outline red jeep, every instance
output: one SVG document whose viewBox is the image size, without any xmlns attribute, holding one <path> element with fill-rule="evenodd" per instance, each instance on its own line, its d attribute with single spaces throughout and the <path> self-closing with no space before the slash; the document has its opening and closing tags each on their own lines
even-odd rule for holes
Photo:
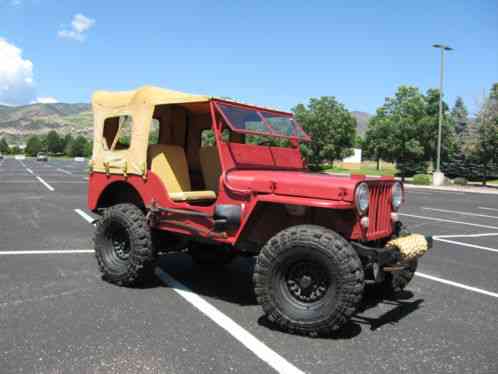
<svg viewBox="0 0 498 374">
<path fill-rule="evenodd" d="M 90 165 L 88 207 L 99 216 L 95 236 L 95 249 L 99 267 L 105 279 L 113 283 L 128 286 L 134 285 L 151 273 L 155 258 L 162 253 L 187 249 L 195 262 L 207 265 L 225 264 L 236 256 L 257 256 L 253 279 L 257 298 L 269 320 L 289 331 L 309 335 L 325 334 L 337 329 L 350 318 L 361 298 L 366 281 L 375 282 L 389 291 L 401 290 L 411 280 L 417 266 L 417 259 L 431 244 L 422 237 L 408 234 L 406 242 L 389 242 L 403 235 L 397 212 L 403 200 L 403 186 L 392 178 L 369 179 L 362 176 L 335 176 L 307 171 L 298 143 L 310 140 L 290 113 L 204 96 L 193 95 L 151 87 L 144 87 L 134 91 L 113 93 L 100 91 L 94 94 L 92 101 L 95 123 L 93 156 Z M 419 247 L 414 256 L 409 254 L 412 243 Z"/>
</svg>

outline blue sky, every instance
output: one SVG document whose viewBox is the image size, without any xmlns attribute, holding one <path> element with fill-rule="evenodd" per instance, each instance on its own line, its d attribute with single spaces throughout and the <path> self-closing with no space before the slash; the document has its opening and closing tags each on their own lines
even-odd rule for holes
<svg viewBox="0 0 498 374">
<path fill-rule="evenodd" d="M 481 93 L 498 80 L 498 1 L 367 1 L 354 3 L 350 1 L 186 1 L 113 1 L 0 0 L 0 46 L 10 51 L 6 58 L 0 54 L 0 102 L 15 104 L 53 98 L 65 102 L 87 102 L 95 89 L 123 90 L 151 84 L 189 92 L 233 97 L 244 101 L 287 109 L 312 97 L 334 95 L 350 109 L 374 113 L 376 108 L 402 84 L 416 85 L 424 91 L 439 84 L 439 53 L 430 46 L 436 42 L 445 42 L 456 49 L 447 56 L 446 95 L 451 104 L 459 94 L 472 111 Z"/>
</svg>

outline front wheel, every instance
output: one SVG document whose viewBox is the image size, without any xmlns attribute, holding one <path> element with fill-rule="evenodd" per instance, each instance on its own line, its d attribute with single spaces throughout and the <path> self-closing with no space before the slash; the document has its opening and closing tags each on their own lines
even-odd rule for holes
<svg viewBox="0 0 498 374">
<path fill-rule="evenodd" d="M 361 299 L 364 287 L 364 276 L 361 261 L 351 245 L 335 232 L 319 226 L 309 225 L 300 225 L 283 230 L 268 241 L 257 258 L 254 276 L 255 291 L 257 298 L 269 320 L 289 332 L 307 335 L 326 335 L 338 329 L 350 319 Z"/>
<path fill-rule="evenodd" d="M 150 230 L 143 213 L 139 208 L 132 204 L 118 204 L 105 210 L 102 218 L 98 221 L 94 239 L 95 253 L 100 270 L 105 280 L 123 286 L 132 286 L 141 283 L 150 273 L 155 254 L 152 243 Z"/>
</svg>

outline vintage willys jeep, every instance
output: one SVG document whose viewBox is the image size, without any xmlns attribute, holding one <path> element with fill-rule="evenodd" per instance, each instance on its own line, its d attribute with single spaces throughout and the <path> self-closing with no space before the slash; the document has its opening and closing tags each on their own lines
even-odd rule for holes
<svg viewBox="0 0 498 374">
<path fill-rule="evenodd" d="M 164 252 L 187 250 L 197 264 L 214 265 L 227 263 L 236 256 L 257 256 L 253 277 L 256 296 L 269 320 L 289 331 L 304 334 L 325 334 L 340 327 L 351 317 L 362 296 L 365 282 L 371 281 L 388 291 L 400 290 L 412 279 L 417 265 L 417 258 L 431 245 L 423 236 L 405 234 L 396 214 L 403 200 L 403 186 L 392 178 L 368 179 L 363 176 L 335 176 L 307 171 L 298 144 L 309 139 L 290 113 L 283 112 L 211 97 L 194 95 L 147 86 L 134 91 L 113 93 L 100 91 L 94 94 L 92 102 L 95 123 L 93 155 L 90 165 L 88 207 L 99 216 L 94 240 L 97 260 L 104 279 L 120 285 L 133 286 L 151 273 L 156 256 Z"/>
</svg>

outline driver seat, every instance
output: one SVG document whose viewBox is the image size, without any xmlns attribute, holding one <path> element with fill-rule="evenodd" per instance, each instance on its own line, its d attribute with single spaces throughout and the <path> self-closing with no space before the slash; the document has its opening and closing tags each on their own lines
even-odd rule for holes
<svg viewBox="0 0 498 374">
<path fill-rule="evenodd" d="M 205 191 L 191 191 L 191 183 L 189 173 L 188 165 L 184 150 L 181 146 L 175 145 L 155 144 L 148 147 L 148 159 L 150 163 L 150 170 L 159 177 L 166 188 L 170 199 L 176 202 L 205 201 L 212 201 L 216 199 L 216 192 L 207 190 Z"/>
</svg>

